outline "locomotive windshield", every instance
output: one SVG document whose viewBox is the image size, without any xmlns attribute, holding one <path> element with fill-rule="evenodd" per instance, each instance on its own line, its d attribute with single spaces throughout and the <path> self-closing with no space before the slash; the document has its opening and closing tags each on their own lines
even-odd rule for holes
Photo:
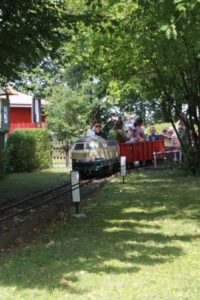
<svg viewBox="0 0 200 300">
<path fill-rule="evenodd" d="M 74 150 L 93 150 L 97 148 L 98 144 L 96 142 L 92 141 L 91 142 L 85 143 L 76 143 L 74 147 Z"/>
<path fill-rule="evenodd" d="M 75 150 L 84 150 L 84 143 L 76 143 L 74 149 Z"/>
</svg>

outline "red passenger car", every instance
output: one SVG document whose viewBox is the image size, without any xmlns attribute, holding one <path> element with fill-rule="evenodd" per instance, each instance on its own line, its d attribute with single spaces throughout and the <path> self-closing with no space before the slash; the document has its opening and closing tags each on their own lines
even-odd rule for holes
<svg viewBox="0 0 200 300">
<path fill-rule="evenodd" d="M 133 163 L 137 161 L 146 161 L 155 159 L 153 154 L 157 152 L 163 152 L 164 154 L 165 149 L 164 140 L 160 140 L 158 141 L 147 141 L 135 143 L 124 143 L 120 144 L 120 156 L 125 156 L 126 158 L 126 162 L 129 163 Z"/>
</svg>

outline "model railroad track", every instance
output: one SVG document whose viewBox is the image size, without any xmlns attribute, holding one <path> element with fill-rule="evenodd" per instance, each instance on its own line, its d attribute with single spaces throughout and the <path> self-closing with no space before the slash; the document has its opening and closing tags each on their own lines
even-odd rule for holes
<svg viewBox="0 0 200 300">
<path fill-rule="evenodd" d="M 66 203 L 69 207 L 71 203 L 71 197 L 67 197 L 63 199 L 64 194 L 71 194 L 73 188 L 70 181 L 66 183 L 58 186 L 45 191 L 41 192 L 29 197 L 27 197 L 18 201 L 6 204 L 4 201 L 0 206 L 0 234 L 8 231 L 12 228 L 16 226 L 29 216 L 29 218 L 31 214 L 36 213 L 43 207 L 48 210 L 48 204 L 52 201 L 57 199 L 62 198 L 61 202 Z M 80 187 L 87 185 L 87 184 L 93 180 L 87 180 L 89 181 L 84 181 L 80 183 Z"/>
<path fill-rule="evenodd" d="M 5 232 L 7 232 L 11 230 L 15 227 L 27 220 L 27 217 L 31 221 L 31 220 L 35 214 L 40 214 L 41 209 L 45 210 L 52 209 L 50 204 L 56 205 L 61 205 L 69 208 L 72 203 L 71 200 L 71 193 L 73 189 L 70 181 L 66 182 L 66 183 L 50 189 L 25 198 L 17 201 L 5 201 L 0 204 L 0 235 Z M 89 184 L 96 180 L 98 178 L 93 178 L 93 179 L 81 181 L 80 186 L 81 190 Z M 137 168 L 132 169 L 127 169 L 127 175 L 135 171 Z M 114 173 L 116 173 L 120 170 L 118 170 Z"/>
<path fill-rule="evenodd" d="M 32 196 L 22 199 L 18 201 L 14 200 L 6 202 L 0 203 L 0 249 L 4 249 L 16 244 L 25 238 L 29 236 L 30 233 L 35 232 L 41 228 L 46 228 L 46 226 L 51 221 L 60 217 L 60 213 L 64 214 L 69 211 L 72 204 L 71 195 L 73 190 L 77 188 L 76 186 L 72 187 L 70 182 L 66 182 L 66 183 L 50 189 L 46 191 L 38 193 Z M 102 177 L 100 178 L 94 178 L 90 180 L 81 181 L 79 186 L 81 193 L 83 199 L 89 195 L 89 193 L 95 192 L 108 180 Z M 135 169 L 127 169 L 127 175 L 135 171 Z M 106 178 L 110 181 L 110 176 Z M 64 209 L 67 212 L 63 213 Z"/>
<path fill-rule="evenodd" d="M 50 189 L 25 198 L 17 201 L 16 200 L 12 200 L 12 202 L 8 200 L 0 203 L 0 232 L 1 234 L 1 229 L 4 223 L 8 221 L 12 222 L 14 217 L 22 216 L 35 210 L 39 208 L 44 205 L 48 204 L 51 200 L 56 199 L 64 195 L 64 194 L 71 193 L 72 191 L 71 183 L 70 181 L 66 182 L 66 183 Z M 88 184 L 97 179 L 98 178 L 93 178 L 93 179 L 81 181 L 80 186 L 80 188 Z M 137 169 L 137 167 L 133 169 L 127 169 L 127 175 L 133 172 Z M 117 170 L 114 174 L 119 172 L 121 170 Z M 70 203 L 72 201 L 66 200 L 66 202 Z M 145 168 L 145 166 L 142 167 Z"/>
</svg>

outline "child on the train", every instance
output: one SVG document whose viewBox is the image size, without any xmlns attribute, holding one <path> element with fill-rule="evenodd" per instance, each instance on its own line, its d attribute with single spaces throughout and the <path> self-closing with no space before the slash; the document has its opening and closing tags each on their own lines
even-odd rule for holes
<svg viewBox="0 0 200 300">
<path fill-rule="evenodd" d="M 149 141 L 154 141 L 159 140 L 159 136 L 156 132 L 156 128 L 153 126 L 151 126 L 149 130 L 150 131 L 150 135 L 148 137 Z"/>
</svg>

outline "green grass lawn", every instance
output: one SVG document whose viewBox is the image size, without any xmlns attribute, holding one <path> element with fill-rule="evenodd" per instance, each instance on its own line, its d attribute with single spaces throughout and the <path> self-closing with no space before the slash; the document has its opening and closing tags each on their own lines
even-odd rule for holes
<svg viewBox="0 0 200 300">
<path fill-rule="evenodd" d="M 117 178 L 103 188 L 101 192 L 87 200 L 87 205 L 81 208 L 87 217 L 83 219 L 67 219 L 50 226 L 48 233 L 38 238 L 31 244 L 7 254 L 3 254 L 0 260 L 0 298 L 4 300 L 9 299 L 62 299 L 129 300 L 146 299 L 187 300 L 200 299 L 200 223 L 200 178 L 183 177 L 175 171 L 151 171 L 139 172 L 128 176 L 125 186 L 121 184 L 121 179 Z"/>
<path fill-rule="evenodd" d="M 12 199 L 18 199 L 24 197 L 41 190 L 56 186 L 56 185 L 61 184 L 66 181 L 70 171 L 65 168 L 52 168 L 50 169 L 37 171 L 26 173 L 28 172 L 19 173 L 15 173 L 6 175 L 0 182 L 0 202 Z"/>
</svg>

